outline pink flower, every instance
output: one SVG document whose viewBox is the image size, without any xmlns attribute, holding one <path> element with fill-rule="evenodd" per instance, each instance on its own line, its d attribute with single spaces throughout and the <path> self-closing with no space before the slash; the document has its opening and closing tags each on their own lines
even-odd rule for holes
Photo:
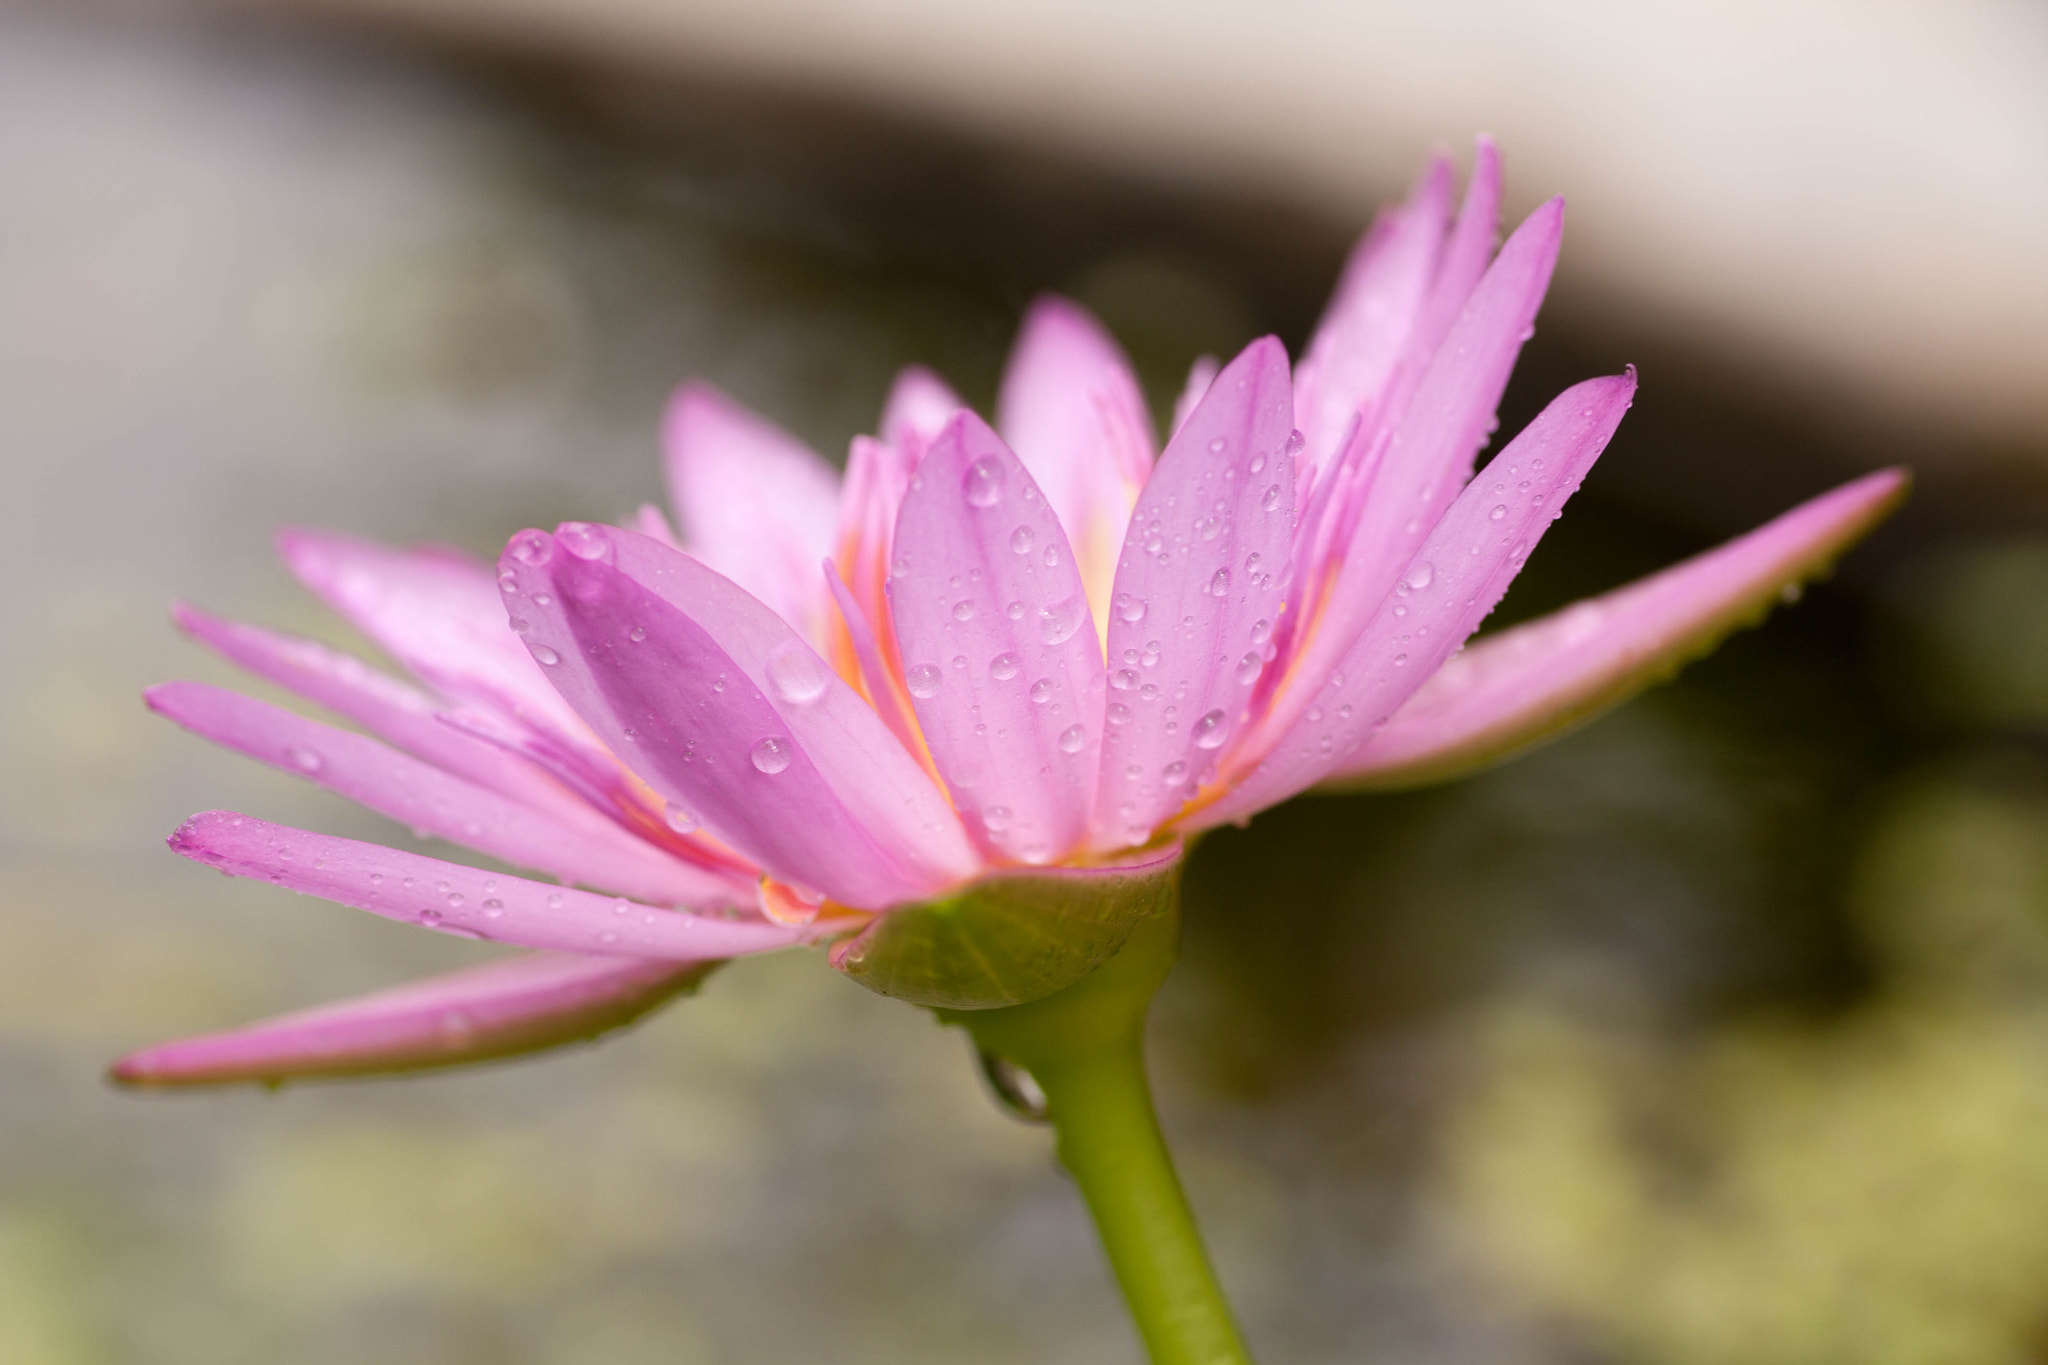
<svg viewBox="0 0 2048 1365">
<path fill-rule="evenodd" d="M 1272 337 L 1193 374 L 1162 452 L 1138 386 L 1116 345 L 1079 307 L 1049 298 L 1028 313 L 990 427 L 921 369 L 899 378 L 874 439 L 855 439 L 844 478 L 790 437 L 700 385 L 679 392 L 666 423 L 667 467 L 680 533 L 647 508 L 630 529 L 579 523 L 514 535 L 496 572 L 446 550 L 396 551 L 327 533 L 287 532 L 281 546 L 291 570 L 414 674 L 416 687 L 313 644 L 179 607 L 177 621 L 201 643 L 368 731 L 341 730 L 218 688 L 171 682 L 148 702 L 184 726 L 431 834 L 563 881 L 557 886 L 219 812 L 196 815 L 170 841 L 189 858 L 391 917 L 535 951 L 393 992 L 133 1054 L 115 1069 L 128 1082 L 175 1083 L 397 1069 L 496 1056 L 594 1034 L 632 1019 L 735 955 L 831 941 L 836 965 L 881 990 L 930 1004 L 1000 1004 L 1044 994 L 1098 962 L 1169 887 L 1185 840 L 1319 785 L 1386 786 L 1453 776 L 1523 748 L 1623 698 L 1764 610 L 1782 588 L 1816 572 L 1897 502 L 1906 478 L 1882 471 L 1827 494 L 1726 545 L 1617 592 L 1464 647 L 1616 430 L 1636 386 L 1633 372 L 1577 384 L 1472 473 L 1559 251 L 1562 202 L 1540 207 L 1495 251 L 1500 165 L 1484 142 L 1460 210 L 1443 160 L 1360 243 L 1296 372 Z M 984 899 L 1011 936 L 967 987 L 944 958 Z"/>
</svg>

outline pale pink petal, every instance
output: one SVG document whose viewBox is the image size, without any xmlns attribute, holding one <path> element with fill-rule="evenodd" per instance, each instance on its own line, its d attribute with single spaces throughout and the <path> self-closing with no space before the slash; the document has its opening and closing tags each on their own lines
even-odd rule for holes
<svg viewBox="0 0 2048 1365">
<path fill-rule="evenodd" d="M 574 735 L 580 725 L 510 631 L 492 573 L 480 563 L 456 551 L 439 548 L 397 550 L 338 534 L 306 530 L 286 530 L 277 536 L 280 553 L 296 576 L 422 681 L 450 698 L 491 707 Z"/>
<path fill-rule="evenodd" d="M 1305 638 L 1291 639 L 1286 674 L 1291 684 L 1272 699 L 1276 723 L 1293 725 L 1320 683 L 1357 638 L 1363 622 L 1379 605 L 1465 482 L 1490 428 L 1510 372 L 1547 287 L 1561 238 L 1562 202 L 1555 199 L 1533 214 L 1511 237 L 1482 280 L 1424 375 L 1384 448 L 1373 456 L 1369 485 L 1359 489 L 1355 509 L 1336 520 L 1344 531 L 1328 548 L 1325 562 L 1302 565 L 1310 589 L 1327 572 L 1326 587 L 1319 599 L 1304 603 Z"/>
<path fill-rule="evenodd" d="M 663 904 L 752 905 L 753 887 L 737 875 L 719 876 L 664 855 L 648 843 L 593 837 L 528 806 L 405 755 L 373 739 L 329 726 L 224 689 L 194 682 L 172 682 L 144 693 L 149 707 L 191 731 L 287 773 L 302 777 L 404 824 L 419 834 L 446 839 L 515 865 Z"/>
<path fill-rule="evenodd" d="M 1173 434 L 1179 432 L 1213 382 L 1220 368 L 1219 363 L 1212 355 L 1201 355 L 1192 363 L 1184 387 L 1176 399 L 1172 425 Z"/>
<path fill-rule="evenodd" d="M 387 739 L 411 755 L 455 775 L 513 797 L 589 833 L 608 824 L 560 786 L 527 763 L 447 727 L 436 718 L 437 702 L 414 688 L 373 669 L 357 659 L 316 642 L 225 619 L 181 603 L 173 605 L 173 621 L 186 634 L 233 663 Z"/>
<path fill-rule="evenodd" d="M 865 613 L 830 561 L 825 566 L 827 587 L 831 591 L 867 697 L 908 753 L 920 753 L 924 741 L 909 706 L 908 695 L 898 687 L 895 675 L 882 650 L 881 643 Z"/>
<path fill-rule="evenodd" d="M 1120 347 L 1091 315 L 1070 301 L 1042 296 L 1029 310 L 1008 363 L 998 400 L 998 429 L 1047 497 L 1073 549 L 1092 605 L 1101 619 L 1133 501 L 1149 473 L 1157 441 L 1142 393 Z"/>
<path fill-rule="evenodd" d="M 1472 481 L 1431 533 L 1350 649 L 1314 689 L 1306 708 L 1276 741 L 1258 734 L 1232 761 L 1250 765 L 1214 803 L 1196 814 L 1190 829 L 1242 819 L 1315 783 L 1342 764 L 1465 640 L 1494 607 L 1538 540 L 1609 441 L 1634 394 L 1634 371 L 1626 375 L 1585 381 L 1559 396 Z"/>
<path fill-rule="evenodd" d="M 1296 421 L 1306 440 L 1304 456 L 1319 471 L 1339 455 L 1343 438 L 1359 412 L 1376 406 L 1393 370 L 1403 357 L 1436 273 L 1443 242 L 1453 175 L 1449 161 L 1435 156 L 1403 206 L 1384 214 L 1353 251 L 1324 317 L 1304 353 L 1295 395 Z"/>
<path fill-rule="evenodd" d="M 1499 153 L 1491 138 L 1477 138 L 1472 172 L 1460 212 L 1445 247 L 1428 298 L 1414 331 L 1413 348 L 1426 363 L 1456 321 L 1491 260 L 1499 231 L 1499 210 L 1502 193 L 1502 169 Z"/>
<path fill-rule="evenodd" d="M 925 367 L 913 365 L 902 370 L 895 379 L 885 405 L 879 434 L 882 441 L 900 452 L 910 467 L 914 467 L 928 447 L 955 412 L 966 406 L 943 380 Z"/>
<path fill-rule="evenodd" d="M 526 642 L 576 708 L 619 757 L 667 800 L 780 880 L 816 889 L 845 905 L 871 909 L 927 896 L 971 873 L 979 864 L 945 798 L 873 711 L 780 617 L 725 578 L 688 556 L 628 531 L 569 522 L 554 536 L 527 530 L 514 537 L 503 561 L 508 599 L 529 627 Z"/>
<path fill-rule="evenodd" d="M 537 949 L 690 962 L 767 951 L 801 941 L 802 934 L 758 920 L 736 920 L 690 914 L 448 862 L 372 844 L 276 825 L 227 810 L 193 815 L 168 841 L 172 850 L 232 876 L 258 879 L 396 920 L 460 936 Z"/>
<path fill-rule="evenodd" d="M 1746 535 L 1629 586 L 1477 641 L 1451 659 L 1333 774 L 1329 784 L 1348 788 L 1393 788 L 1446 780 L 1491 764 L 1583 723 L 1707 652 L 1728 633 L 1759 620 L 1788 588 L 1823 571 L 1847 546 L 1862 537 L 1903 499 L 1909 481 L 1902 471 L 1880 471 L 1814 499 Z"/>
<path fill-rule="evenodd" d="M 595 1038 L 633 1023 L 677 994 L 693 989 L 717 963 L 536 953 L 501 959 L 360 997 L 272 1018 L 229 1031 L 164 1043 L 132 1053 L 110 1068 L 113 1079 L 134 1086 L 179 1086 L 383 1074 L 489 1061 Z"/>
<path fill-rule="evenodd" d="M 642 534 L 681 549 L 681 538 L 673 528 L 663 510 L 652 503 L 643 503 L 637 510 L 631 522 L 625 524 Z"/>
<path fill-rule="evenodd" d="M 815 644 L 822 642 L 825 604 L 815 571 L 819 561 L 831 554 L 839 512 L 838 478 L 831 468 L 800 441 L 702 383 L 680 388 L 668 408 L 664 432 L 667 476 L 683 542 L 689 552 L 760 599 Z"/>
<path fill-rule="evenodd" d="M 1166 450 L 1137 503 L 1118 568 L 1108 630 L 1109 682 L 1101 772 L 1094 822 L 1097 840 L 1109 847 L 1141 843 L 1213 776 L 1224 746 L 1237 732 L 1281 611 L 1293 516 L 1293 405 L 1286 352 L 1276 339 L 1256 341 L 1222 371 Z"/>
<path fill-rule="evenodd" d="M 1042 491 L 1016 455 L 977 416 L 963 409 L 929 448 L 902 506 L 888 591 L 907 684 L 926 741 L 958 807 L 988 849 L 1007 859 L 1040 864 L 1060 857 L 1080 842 L 1086 826 L 1100 744 L 1103 670 L 1098 639 L 1072 549 Z"/>
</svg>

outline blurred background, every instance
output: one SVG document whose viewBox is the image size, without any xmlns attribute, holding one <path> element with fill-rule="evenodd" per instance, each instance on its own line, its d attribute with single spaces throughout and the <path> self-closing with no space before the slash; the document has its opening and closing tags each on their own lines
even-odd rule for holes
<svg viewBox="0 0 2048 1365">
<path fill-rule="evenodd" d="M 483 950 L 207 873 L 161 847 L 185 813 L 215 806 L 388 842 L 402 830 L 147 718 L 136 693 L 164 677 L 229 678 L 165 623 L 170 597 L 352 644 L 270 560 L 269 532 L 291 521 L 493 552 L 519 526 L 619 516 L 658 492 L 656 418 L 673 383 L 703 375 L 839 458 L 904 362 L 927 361 L 984 405 L 1023 303 L 1047 287 L 1077 296 L 1119 332 L 1162 409 L 1191 359 L 1272 329 L 1298 349 L 1352 239 L 1433 148 L 1499 137 L 1515 215 L 1560 191 L 1572 202 L 1562 271 L 1502 415 L 1512 431 L 1565 383 L 1637 362 L 1644 386 L 1629 422 L 1496 618 L 1512 621 L 1691 553 L 1855 472 L 1906 462 L 1921 475 L 1915 502 L 1800 604 L 1580 734 L 1482 778 L 1408 797 L 1306 798 L 1203 845 L 1190 872 L 1186 951 L 1153 1030 L 1164 1119 L 1259 1358 L 1281 1363 L 2011 1365 L 2048 1358 L 2048 220 L 2048 10 L 2029 0 L 1800 0 L 1712 5 L 1405 3 L 453 0 L 41 5 L 0 2 L 0 446 L 9 492 L 0 566 L 0 1360 L 9 1364 L 1137 1362 L 1138 1352 L 1044 1132 L 1006 1120 L 978 1089 L 963 1040 L 797 956 L 737 964 L 688 1001 L 598 1048 L 425 1080 L 159 1097 L 114 1092 L 99 1071 L 120 1050 L 398 981 Z"/>
</svg>

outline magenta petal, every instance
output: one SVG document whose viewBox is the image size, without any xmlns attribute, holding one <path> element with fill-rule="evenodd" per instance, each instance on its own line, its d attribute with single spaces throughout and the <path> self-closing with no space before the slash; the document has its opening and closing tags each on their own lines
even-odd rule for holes
<svg viewBox="0 0 2048 1365">
<path fill-rule="evenodd" d="M 1439 522 L 1335 669 L 1319 680 L 1303 678 L 1307 704 L 1276 741 L 1262 732 L 1245 751 L 1256 763 L 1212 806 L 1199 812 L 1194 828 L 1245 818 L 1322 779 L 1339 766 L 1464 642 L 1499 600 L 1539 539 L 1607 444 L 1631 401 L 1636 381 L 1633 373 L 1586 381 L 1561 394 L 1475 478 Z"/>
<path fill-rule="evenodd" d="M 1020 460 L 980 418 L 962 410 L 929 449 L 900 510 L 888 593 L 906 680 L 925 739 L 958 807 L 992 850 L 1009 859 L 1040 864 L 1060 857 L 1081 841 L 1093 795 L 1100 742 L 1103 668 L 1094 622 L 1068 540 L 1041 490 Z"/>
<path fill-rule="evenodd" d="M 1562 201 L 1554 200 L 1531 215 L 1503 247 L 1420 380 L 1372 474 L 1369 494 L 1331 553 L 1336 571 L 1309 638 L 1296 646 L 1289 672 L 1312 686 L 1357 639 L 1362 621 L 1378 606 L 1466 480 L 1490 428 L 1513 364 L 1546 290 L 1561 239 Z M 1281 708 L 1298 713 L 1307 702 L 1300 693 L 1278 699 Z"/>
<path fill-rule="evenodd" d="M 1208 390 L 1220 369 L 1215 357 L 1205 354 L 1196 358 L 1192 363 L 1182 390 L 1176 398 L 1171 431 L 1177 435 Z"/>
<path fill-rule="evenodd" d="M 816 574 L 818 563 L 831 553 L 839 515 L 839 481 L 833 470 L 800 441 L 707 386 L 693 383 L 679 390 L 671 401 L 665 424 L 666 468 L 683 542 L 688 551 L 754 595 L 815 644 L 823 641 L 825 601 Z"/>
<path fill-rule="evenodd" d="M 626 1026 L 699 982 L 717 964 L 544 953 L 505 958 L 350 1000 L 276 1017 L 229 1031 L 160 1044 L 128 1055 L 110 1069 L 113 1079 L 136 1086 L 177 1086 L 394 1073 L 499 1059 L 580 1041 Z"/>
<path fill-rule="evenodd" d="M 1156 444 L 1148 407 L 1121 348 L 1092 316 L 1072 302 L 1048 296 L 1036 301 L 1027 314 L 1008 363 L 998 401 L 998 429 L 1048 499 L 1077 556 L 1084 583 L 1106 590 L 1124 534 L 1135 493 L 1148 476 Z"/>
<path fill-rule="evenodd" d="M 303 777 L 425 834 L 457 843 L 516 865 L 655 902 L 698 906 L 753 904 L 753 886 L 668 858 L 649 845 L 626 839 L 594 837 L 525 805 L 409 757 L 373 739 L 329 726 L 227 690 L 193 682 L 172 682 L 151 689 L 144 695 L 151 708 L 191 731 L 293 775 Z"/>
<path fill-rule="evenodd" d="M 1499 210 L 1502 193 L 1502 167 L 1498 151 L 1492 139 L 1482 136 L 1476 142 L 1473 168 L 1463 204 L 1445 247 L 1414 335 L 1414 349 L 1426 362 L 1459 317 L 1492 257 L 1499 230 Z"/>
<path fill-rule="evenodd" d="M 1109 682 L 1101 773 L 1094 823 L 1099 841 L 1112 846 L 1141 844 L 1213 774 L 1224 745 L 1236 734 L 1281 609 L 1293 524 L 1293 404 L 1286 353 L 1276 338 L 1257 340 L 1221 372 L 1169 445 L 1139 499 L 1119 562 L 1108 628 Z"/>
<path fill-rule="evenodd" d="M 1435 276 L 1444 236 L 1452 178 L 1449 162 L 1435 157 L 1402 207 L 1384 215 L 1353 251 L 1324 316 L 1304 353 L 1296 393 L 1296 421 L 1306 438 L 1305 455 L 1319 471 L 1340 453 L 1345 434 L 1360 411 L 1375 405 L 1404 353 Z"/>
<path fill-rule="evenodd" d="M 912 468 L 955 412 L 966 406 L 943 380 L 925 367 L 912 365 L 902 370 L 895 379 L 885 404 L 879 433 L 881 441 L 897 450 Z"/>
<path fill-rule="evenodd" d="M 1760 619 L 1788 588 L 1821 571 L 1902 501 L 1909 480 L 1901 471 L 1881 471 L 1820 496 L 1735 540 L 1626 587 L 1475 642 L 1450 660 L 1332 775 L 1331 784 L 1349 788 L 1394 788 L 1452 778 L 1482 768 L 1591 719 L 1708 650 L 1729 632 Z"/>
<path fill-rule="evenodd" d="M 803 932 L 760 921 L 735 921 L 670 910 L 430 858 L 378 845 L 276 825 L 229 811 L 214 811 L 192 816 L 168 841 L 174 851 L 233 876 L 259 879 L 385 917 L 460 936 L 537 949 L 694 962 L 773 950 L 802 940 Z"/>
<path fill-rule="evenodd" d="M 279 550 L 296 576 L 418 677 L 450 698 L 484 705 L 575 734 L 579 724 L 506 625 L 505 612 L 491 573 L 481 564 L 454 551 L 436 548 L 398 550 L 334 533 L 289 529 L 278 536 Z"/>
<path fill-rule="evenodd" d="M 815 889 L 846 905 L 869 909 L 930 895 L 980 865 L 943 794 L 873 711 L 779 616 L 724 577 L 686 555 L 628 531 L 570 522 L 554 538 L 536 530 L 519 533 L 503 560 L 508 599 L 528 626 L 527 642 L 568 699 L 625 764 L 669 801 L 780 880 Z"/>
<path fill-rule="evenodd" d="M 373 669 L 357 659 L 312 641 L 213 616 L 183 603 L 173 607 L 173 620 L 182 631 L 233 663 L 387 739 L 411 755 L 455 775 L 510 796 L 587 830 L 607 823 L 530 765 L 448 727 L 436 717 L 437 703 L 414 688 Z"/>
</svg>

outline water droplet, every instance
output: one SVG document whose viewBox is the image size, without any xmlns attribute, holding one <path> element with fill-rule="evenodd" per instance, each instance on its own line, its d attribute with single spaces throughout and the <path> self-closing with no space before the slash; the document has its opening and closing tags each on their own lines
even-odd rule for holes
<svg viewBox="0 0 2048 1365">
<path fill-rule="evenodd" d="M 1012 812 L 1005 806 L 991 806 L 982 811 L 982 821 L 986 829 L 991 833 L 1000 833 L 1008 829 L 1012 822 Z"/>
<path fill-rule="evenodd" d="M 1079 753 L 1086 744 L 1087 735 L 1083 726 L 1076 724 L 1063 731 L 1058 738 L 1058 745 L 1061 751 L 1070 755 Z"/>
<path fill-rule="evenodd" d="M 1209 594 L 1216 597 L 1223 597 L 1228 594 L 1231 582 L 1231 572 L 1227 566 L 1218 569 L 1212 577 L 1208 585 Z"/>
<path fill-rule="evenodd" d="M 787 739 L 779 737 L 767 737 L 755 744 L 750 753 L 751 764 L 760 772 L 767 775 L 779 774 L 789 767 L 792 758 L 791 745 Z"/>
<path fill-rule="evenodd" d="M 564 894 L 558 892 L 550 892 L 546 898 L 545 905 L 550 909 L 561 909 L 565 902 Z"/>
<path fill-rule="evenodd" d="M 1256 475 L 1264 471 L 1267 465 L 1267 456 L 1264 451 L 1255 452 L 1248 465 L 1249 474 Z"/>
<path fill-rule="evenodd" d="M 1234 671 L 1234 676 L 1239 685 L 1249 685 L 1256 681 L 1261 670 L 1263 661 L 1261 653 L 1255 650 L 1245 654 L 1239 661 Z"/>
<path fill-rule="evenodd" d="M 986 508 L 995 506 L 1002 498 L 1007 476 L 1003 463 L 996 455 L 985 455 L 972 462 L 963 476 L 962 486 L 965 499 L 972 506 Z"/>
<path fill-rule="evenodd" d="M 1506 517 L 1508 509 L 1505 504 L 1498 504 L 1491 509 L 1489 513 L 1489 519 L 1493 521 L 1498 521 L 1502 520 Z"/>
<path fill-rule="evenodd" d="M 1279 505 L 1281 492 L 1280 487 L 1277 483 L 1268 486 L 1264 491 L 1261 497 L 1261 508 L 1268 513 L 1276 511 Z"/>
<path fill-rule="evenodd" d="M 1147 602 L 1126 592 L 1116 594 L 1112 604 L 1118 619 L 1127 624 L 1135 624 L 1143 620 L 1147 610 Z"/>
<path fill-rule="evenodd" d="M 1047 545 L 1044 550 L 1041 559 L 1045 567 L 1049 569 L 1058 567 L 1061 562 L 1061 555 L 1057 546 Z"/>
<path fill-rule="evenodd" d="M 1185 779 L 1188 771 L 1188 764 L 1183 760 L 1175 760 L 1164 767 L 1161 774 L 1163 781 L 1170 786 L 1179 784 Z"/>
<path fill-rule="evenodd" d="M 545 666 L 559 665 L 560 657 L 556 651 L 548 646 L 540 644 L 536 644 L 530 647 L 530 652 L 536 661 Z"/>
<path fill-rule="evenodd" d="M 1227 717 L 1221 709 L 1214 709 L 1201 716 L 1193 726 L 1192 739 L 1196 746 L 1203 749 L 1214 749 L 1221 746 L 1227 737 Z"/>
<path fill-rule="evenodd" d="M 1138 676 L 1132 669 L 1125 668 L 1114 671 L 1110 678 L 1110 686 L 1119 691 L 1129 691 L 1138 684 Z"/>
<path fill-rule="evenodd" d="M 508 552 L 516 559 L 528 565 L 538 567 L 547 564 L 553 556 L 553 539 L 545 532 L 535 529 L 527 529 L 514 535 L 508 545 Z"/>
<path fill-rule="evenodd" d="M 1127 723 L 1130 718 L 1129 708 L 1125 704 L 1118 702 L 1112 702 L 1106 707 L 1105 718 L 1111 726 L 1121 726 Z"/>
<path fill-rule="evenodd" d="M 315 773 L 321 770 L 325 763 L 320 755 L 311 749 L 291 744 L 284 751 L 287 760 L 292 766 L 306 773 Z"/>
<path fill-rule="evenodd" d="M 529 632 L 531 628 L 530 622 L 523 618 L 517 617 L 510 617 L 507 624 L 515 634 L 523 635 Z"/>
<path fill-rule="evenodd" d="M 996 656 L 991 661 L 989 669 L 991 676 L 998 681 L 1007 681 L 1016 677 L 1021 668 L 1021 662 L 1018 655 L 1013 652 L 1006 652 Z"/>
<path fill-rule="evenodd" d="M 1028 555 L 1035 545 L 1035 537 L 1030 527 L 1026 525 L 1020 525 L 1014 529 L 1010 538 L 1010 548 L 1016 555 Z"/>
<path fill-rule="evenodd" d="M 1160 694 L 1160 690 L 1156 684 L 1146 683 L 1138 690 L 1140 699 L 1147 702 L 1156 701 Z"/>
<path fill-rule="evenodd" d="M 501 899 L 492 898 L 484 901 L 481 908 L 484 915 L 488 918 L 496 919 L 501 917 L 504 912 L 504 905 Z"/>
<path fill-rule="evenodd" d="M 1394 667 L 1404 667 L 1408 657 L 1405 653 L 1394 655 L 1392 662 Z"/>
<path fill-rule="evenodd" d="M 827 665 L 802 641 L 791 639 L 778 646 L 768 659 L 765 670 L 772 690 L 782 701 L 795 705 L 806 705 L 817 700 L 828 688 L 832 675 Z"/>
<path fill-rule="evenodd" d="M 1427 589 L 1433 581 L 1434 575 L 1433 565 L 1426 561 L 1415 563 L 1399 586 L 1406 591 L 1421 591 Z"/>
<path fill-rule="evenodd" d="M 556 532 L 556 541 L 573 556 L 588 561 L 605 559 L 613 547 L 608 529 L 584 522 L 569 522 L 561 525 Z"/>
<path fill-rule="evenodd" d="M 628 639 L 635 643 L 644 642 L 647 633 L 644 627 L 636 625 L 629 630 Z"/>
<path fill-rule="evenodd" d="M 952 618 L 958 622 L 966 622 L 972 619 L 976 610 L 975 603 L 970 599 L 962 599 L 955 603 L 951 611 Z"/>
<path fill-rule="evenodd" d="M 1029 689 L 1029 696 L 1031 701 L 1036 704 L 1043 704 L 1050 700 L 1054 693 L 1054 685 L 1049 678 L 1040 678 L 1032 683 Z"/>
<path fill-rule="evenodd" d="M 1062 644 L 1077 632 L 1088 612 L 1085 597 L 1077 594 L 1059 603 L 1039 609 L 1038 618 L 1038 633 L 1042 642 L 1048 645 Z"/>
<path fill-rule="evenodd" d="M 1258 619 L 1254 624 L 1251 630 L 1250 637 L 1251 643 L 1255 645 L 1263 645 L 1271 635 L 1271 622 L 1265 619 Z"/>
<path fill-rule="evenodd" d="M 1211 440 L 1208 444 L 1208 448 L 1211 453 L 1219 454 L 1225 451 L 1228 443 L 1224 438 L 1219 436 Z"/>
<path fill-rule="evenodd" d="M 689 834 L 700 828 L 701 823 L 696 815 L 684 808 L 673 803 L 668 803 L 664 810 L 664 821 L 671 830 L 679 834 Z"/>
<path fill-rule="evenodd" d="M 922 699 L 934 697 L 941 689 L 943 676 L 939 667 L 933 664 L 923 664 L 911 668 L 906 675 L 906 685 L 913 696 Z"/>
<path fill-rule="evenodd" d="M 1011 601 L 1005 608 L 1005 614 L 1008 619 L 1014 621 L 1022 619 L 1027 611 L 1026 605 L 1021 601 Z"/>
</svg>

